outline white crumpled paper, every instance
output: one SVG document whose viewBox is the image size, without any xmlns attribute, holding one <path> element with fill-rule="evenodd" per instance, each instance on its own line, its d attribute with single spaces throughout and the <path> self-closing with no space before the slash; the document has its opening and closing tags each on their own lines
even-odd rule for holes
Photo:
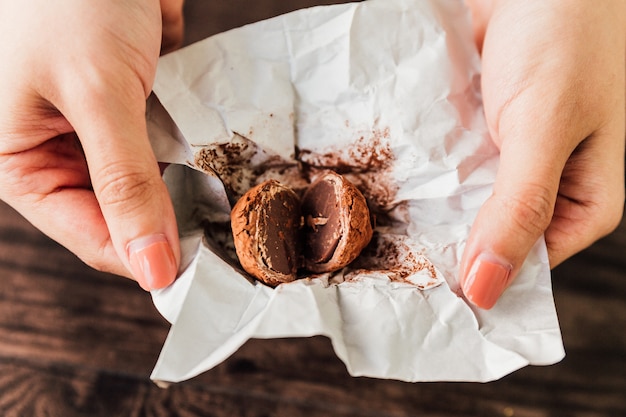
<svg viewBox="0 0 626 417">
<path fill-rule="evenodd" d="M 365 2 L 305 9 L 208 38 L 160 59 L 154 92 L 147 114 L 152 144 L 160 161 L 173 163 L 165 173 L 181 228 L 184 271 L 170 288 L 153 292 L 154 303 L 172 325 L 151 378 L 164 383 L 188 379 L 221 363 L 249 339 L 326 335 L 351 375 L 414 381 L 489 381 L 529 364 L 550 364 L 560 360 L 564 353 L 551 291 L 550 274 L 544 242 L 537 243 L 517 279 L 491 311 L 473 308 L 462 298 L 457 279 L 460 258 L 473 218 L 491 190 L 499 157 L 486 132 L 479 92 L 479 57 L 473 45 L 468 11 L 460 0 L 370 0 Z M 382 220 L 376 227 L 378 239 L 391 239 L 402 256 L 387 267 L 387 254 L 371 255 L 370 263 L 333 275 L 301 280 L 274 288 L 250 281 L 228 254 L 228 195 L 235 198 L 256 182 L 272 176 L 301 187 L 302 167 L 331 166 L 345 172 L 363 189 Z M 397 267 L 412 269 L 398 274 Z M 295 165 L 296 156 L 306 163 Z"/>
</svg>

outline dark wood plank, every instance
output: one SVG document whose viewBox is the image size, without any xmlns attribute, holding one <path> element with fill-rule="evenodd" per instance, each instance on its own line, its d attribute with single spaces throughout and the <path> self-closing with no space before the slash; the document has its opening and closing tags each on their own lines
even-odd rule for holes
<svg viewBox="0 0 626 417">
<path fill-rule="evenodd" d="M 529 367 L 490 384 L 435 383 L 417 384 L 349 377 L 325 338 L 289 340 L 251 341 L 225 363 L 197 378 L 166 390 L 156 388 L 148 378 L 168 327 L 154 309 L 149 298 L 132 282 L 92 271 L 70 254 L 32 228 L 5 206 L 1 206 L 1 237 L 0 272 L 4 281 L 0 295 L 0 407 L 6 415 L 42 415 L 39 410 L 58 410 L 44 415 L 138 415 L 167 415 L 167 410 L 186 410 L 180 415 L 251 416 L 282 416 L 331 414 L 341 416 L 454 416 L 514 415 L 519 416 L 590 416 L 621 415 L 626 413 L 626 343 L 623 331 L 626 318 L 623 245 L 626 234 L 626 223 L 615 233 L 569 261 L 554 272 L 556 299 L 568 355 L 560 364 L 548 367 Z"/>
<path fill-rule="evenodd" d="M 90 270 L 66 250 L 42 235 L 11 209 L 0 202 L 0 415 L 8 417 L 48 416 L 214 416 L 218 417 L 371 416 L 392 417 L 419 416 L 597 417 L 626 415 L 626 279 L 626 219 L 617 231 L 554 270 L 555 297 L 568 356 L 561 363 L 546 367 L 528 367 L 489 384 L 451 383 L 408 384 L 403 382 L 350 377 L 325 338 L 250 341 L 227 361 L 203 375 L 163 391 L 148 379 L 169 327 L 154 308 L 149 297 L 131 281 Z M 337 2 L 260 0 L 256 2 L 186 0 L 188 43 L 224 30 L 298 8 Z"/>
<path fill-rule="evenodd" d="M 67 251 L 38 232 L 16 214 L 3 205 L 0 209 L 0 238 L 2 242 L 0 249 L 0 271 L 2 278 L 2 289 L 0 293 L 0 353 L 15 357 L 23 357 L 52 362 L 71 362 L 81 365 L 97 364 L 123 371 L 139 371 L 144 373 L 155 362 L 159 347 L 167 332 L 166 321 L 154 313 L 149 295 L 144 292 L 132 281 L 99 273 L 89 268 Z M 108 347 L 119 343 L 121 349 L 117 351 Z M 141 329 L 142 337 L 137 338 L 132 334 Z"/>
<path fill-rule="evenodd" d="M 185 43 L 190 43 L 200 40 L 208 36 L 250 23 L 269 18 L 303 8 L 325 5 L 346 3 L 350 1 L 342 0 L 293 0 L 289 1 L 271 0 L 265 0 L 252 2 L 244 0 L 214 1 L 197 0 L 186 1 L 185 8 L 187 19 Z"/>
</svg>

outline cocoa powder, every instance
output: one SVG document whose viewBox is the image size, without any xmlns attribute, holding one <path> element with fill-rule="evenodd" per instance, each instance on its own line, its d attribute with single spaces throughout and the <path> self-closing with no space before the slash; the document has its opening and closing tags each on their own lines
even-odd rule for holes
<svg viewBox="0 0 626 417">
<path fill-rule="evenodd" d="M 407 236 L 388 234 L 383 234 L 376 232 L 368 247 L 362 252 L 360 257 L 351 266 L 351 270 L 344 276 L 348 280 L 366 271 L 382 273 L 386 275 L 391 281 L 411 283 L 408 278 L 424 270 L 428 271 L 430 277 L 434 280 L 437 278 L 437 272 L 433 264 L 418 251 L 413 248 L 406 242 Z"/>
<path fill-rule="evenodd" d="M 255 142 L 237 133 L 230 143 L 218 144 L 200 149 L 195 158 L 195 165 L 205 172 L 216 175 L 221 179 L 228 191 L 239 197 L 252 187 L 270 178 L 274 178 L 290 186 L 299 194 L 322 172 L 329 169 L 341 174 L 354 184 L 365 196 L 370 210 L 375 231 L 374 238 L 357 259 L 343 271 L 344 279 L 351 279 L 366 271 L 384 273 L 391 281 L 408 282 L 407 278 L 426 269 L 434 280 L 438 276 L 434 266 L 422 255 L 406 243 L 407 236 L 382 232 L 380 228 L 398 222 L 391 213 L 400 209 L 404 203 L 396 201 L 398 186 L 392 174 L 395 158 L 391 145 L 392 138 L 390 129 L 386 127 L 358 133 L 351 144 L 317 150 L 296 148 L 296 161 L 286 161 L 261 149 Z M 228 256 L 232 262 L 238 263 L 233 248 L 232 237 L 225 233 L 227 225 L 208 223 L 205 228 L 206 238 L 213 242 L 213 246 L 221 247 L 221 253 Z"/>
<path fill-rule="evenodd" d="M 195 154 L 194 161 L 196 167 L 211 175 L 216 175 L 223 183 L 227 193 L 230 193 L 235 200 L 239 198 L 248 190 L 259 183 L 258 178 L 268 171 L 272 170 L 278 173 L 296 166 L 296 161 L 287 161 L 280 157 L 265 151 L 254 142 L 239 134 L 235 134 L 231 142 L 223 143 L 218 143 L 203 147 Z"/>
</svg>

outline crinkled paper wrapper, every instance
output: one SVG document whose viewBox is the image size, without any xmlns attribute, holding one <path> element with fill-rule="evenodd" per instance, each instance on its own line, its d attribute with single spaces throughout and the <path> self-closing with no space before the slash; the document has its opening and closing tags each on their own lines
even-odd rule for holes
<svg viewBox="0 0 626 417">
<path fill-rule="evenodd" d="M 156 307 L 173 324 L 151 377 L 159 383 L 185 381 L 223 362 L 250 338 L 327 336 L 351 375 L 412 381 L 490 381 L 529 364 L 542 365 L 558 362 L 564 354 L 552 293 L 545 243 L 537 243 L 517 279 L 491 311 L 473 308 L 462 296 L 457 279 L 460 258 L 475 214 L 492 189 L 499 155 L 488 137 L 480 100 L 480 60 L 472 42 L 470 17 L 461 0 L 371 0 L 363 2 L 305 9 L 216 35 L 161 58 L 147 116 L 151 138 L 158 160 L 171 164 L 164 174 L 174 202 L 182 238 L 183 266 L 179 279 L 168 289 L 152 292 Z M 337 273 L 308 277 L 273 289 L 251 280 L 233 260 L 228 203 L 265 178 L 276 178 L 302 190 L 312 175 L 328 167 L 347 175 L 365 194 L 376 218 L 375 240 L 355 264 Z"/>
</svg>

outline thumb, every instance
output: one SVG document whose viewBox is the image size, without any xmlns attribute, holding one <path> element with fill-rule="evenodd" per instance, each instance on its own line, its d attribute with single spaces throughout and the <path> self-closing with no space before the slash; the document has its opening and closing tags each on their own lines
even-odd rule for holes
<svg viewBox="0 0 626 417">
<path fill-rule="evenodd" d="M 84 106 L 77 113 L 65 112 L 66 116 L 78 134 L 84 150 L 92 185 L 114 248 L 121 261 L 144 290 L 160 289 L 172 283 L 176 276 L 180 257 L 178 234 L 173 207 L 148 139 L 145 117 L 145 91 L 139 84 L 136 89 L 130 88 L 117 94 L 105 94 L 82 101 Z"/>
<path fill-rule="evenodd" d="M 481 308 L 488 309 L 494 306 L 498 298 L 514 279 L 531 249 L 549 226 L 553 215 L 561 175 L 565 162 L 563 155 L 570 153 L 561 151 L 559 141 L 541 141 L 541 136 L 516 135 L 502 141 L 499 167 L 492 195 L 481 208 L 473 224 L 463 256 L 460 281 L 464 294 L 470 302 Z"/>
</svg>

